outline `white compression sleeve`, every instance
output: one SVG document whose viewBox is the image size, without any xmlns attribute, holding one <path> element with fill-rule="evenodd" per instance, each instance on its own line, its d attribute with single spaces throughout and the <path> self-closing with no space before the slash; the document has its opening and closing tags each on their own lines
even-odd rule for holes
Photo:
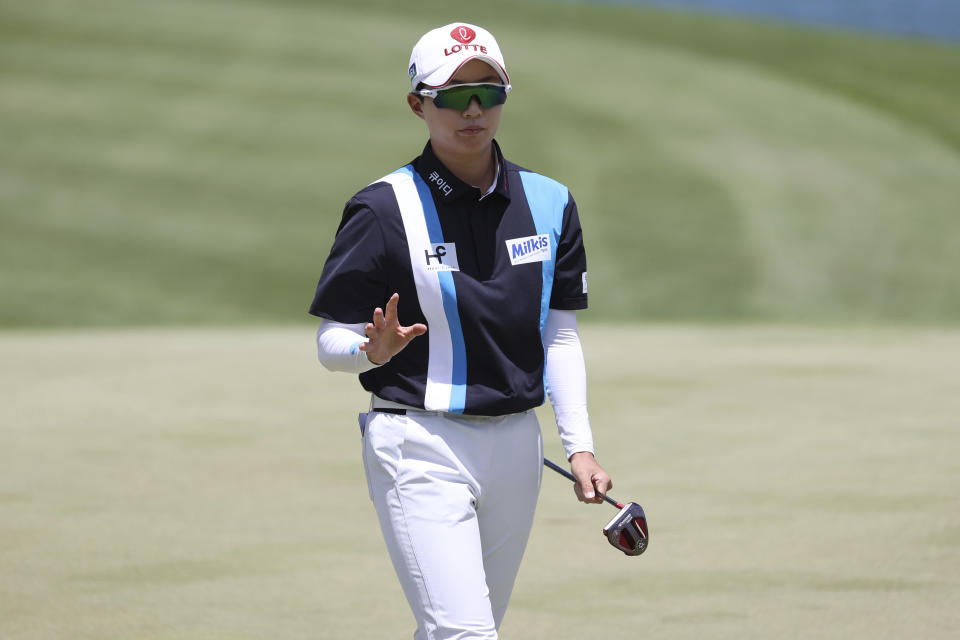
<svg viewBox="0 0 960 640">
<path fill-rule="evenodd" d="M 554 412 L 560 437 L 568 459 L 575 453 L 585 451 L 594 453 L 592 433 L 587 412 L 585 364 L 577 327 L 575 312 L 550 309 L 546 320 L 543 339 L 546 357 L 545 368 L 547 390 Z"/>
<path fill-rule="evenodd" d="M 365 323 L 351 324 L 343 324 L 328 320 L 322 320 L 317 332 L 318 358 L 321 364 L 330 371 L 342 371 L 358 374 L 377 367 L 367 357 L 366 353 L 358 348 L 360 344 L 368 340 L 364 333 Z"/>
</svg>

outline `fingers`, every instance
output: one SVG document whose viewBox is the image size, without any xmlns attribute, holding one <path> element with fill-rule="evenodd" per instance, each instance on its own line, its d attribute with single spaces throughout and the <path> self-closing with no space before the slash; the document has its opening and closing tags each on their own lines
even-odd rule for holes
<svg viewBox="0 0 960 640">
<path fill-rule="evenodd" d="M 605 472 L 600 471 L 592 474 L 590 477 L 590 482 L 594 491 L 594 498 L 586 500 L 589 502 L 596 503 L 602 503 L 604 495 L 606 495 L 612 487 L 612 482 L 609 477 Z"/>
<path fill-rule="evenodd" d="M 427 331 L 427 326 L 422 323 L 417 323 L 405 328 L 399 324 L 397 311 L 399 298 L 399 293 L 393 293 L 387 302 L 384 308 L 376 307 L 373 313 L 372 322 L 365 325 L 364 332 L 370 342 L 358 347 L 367 353 L 372 362 L 386 362 L 399 352 L 404 349 L 409 342 Z"/>
<path fill-rule="evenodd" d="M 397 318 L 397 312 L 399 296 L 399 293 L 394 293 L 387 302 L 386 307 L 386 321 L 390 323 L 395 322 Z"/>
<path fill-rule="evenodd" d="M 386 323 L 384 312 L 379 306 L 374 310 L 373 319 L 373 323 L 377 329 L 382 330 Z"/>
<path fill-rule="evenodd" d="M 596 492 L 590 477 L 578 481 L 575 486 L 575 489 L 578 499 L 583 502 L 597 502 Z"/>
<path fill-rule="evenodd" d="M 590 503 L 599 503 L 603 501 L 603 497 L 612 487 L 612 481 L 610 477 L 597 462 L 592 453 L 588 452 L 574 453 L 570 458 L 572 472 L 576 479 L 574 487 L 576 495 L 581 502 Z"/>
<path fill-rule="evenodd" d="M 609 475 L 602 471 L 592 474 L 591 480 L 596 491 L 600 494 L 605 495 L 614 486 Z"/>
<path fill-rule="evenodd" d="M 377 308 L 374 312 L 374 324 L 379 331 L 385 331 L 395 332 L 398 337 L 405 343 L 416 337 L 424 334 L 427 330 L 426 325 L 419 323 L 406 327 L 399 325 L 398 310 L 399 294 L 395 292 L 391 296 L 387 302 L 384 309 Z"/>
<path fill-rule="evenodd" d="M 579 501 L 586 503 L 602 503 L 605 490 L 605 486 L 600 478 L 596 478 L 601 474 L 595 473 L 590 475 L 584 474 L 575 474 L 577 480 L 574 485 L 575 493 Z"/>
<path fill-rule="evenodd" d="M 410 339 L 422 335 L 427 332 L 427 326 L 421 323 L 417 323 L 415 324 L 404 328 L 406 332 Z"/>
</svg>

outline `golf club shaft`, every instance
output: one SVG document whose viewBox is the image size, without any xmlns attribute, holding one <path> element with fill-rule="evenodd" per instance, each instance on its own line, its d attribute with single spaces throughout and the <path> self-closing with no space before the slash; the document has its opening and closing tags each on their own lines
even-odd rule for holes
<svg viewBox="0 0 960 640">
<path fill-rule="evenodd" d="M 577 482 L 576 478 L 569 472 L 548 459 L 544 458 L 543 462 L 545 466 L 555 471 L 575 483 Z M 625 506 L 604 494 L 600 494 L 604 501 L 605 501 L 619 509 L 621 509 Z"/>
</svg>

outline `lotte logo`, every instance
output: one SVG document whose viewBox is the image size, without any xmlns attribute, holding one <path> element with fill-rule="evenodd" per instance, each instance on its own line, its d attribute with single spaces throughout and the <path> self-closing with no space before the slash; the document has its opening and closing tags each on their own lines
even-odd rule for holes
<svg viewBox="0 0 960 640">
<path fill-rule="evenodd" d="M 465 26 L 460 26 L 455 28 L 451 31 L 451 35 L 454 39 L 463 44 L 469 44 L 476 36 L 475 31 L 469 27 Z"/>
</svg>

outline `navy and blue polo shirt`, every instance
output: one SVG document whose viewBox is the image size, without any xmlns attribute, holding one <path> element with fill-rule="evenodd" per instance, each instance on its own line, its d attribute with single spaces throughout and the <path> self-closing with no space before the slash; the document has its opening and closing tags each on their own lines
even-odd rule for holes
<svg viewBox="0 0 960 640">
<path fill-rule="evenodd" d="M 574 310 L 587 308 L 586 261 L 576 203 L 564 185 L 504 160 L 497 142 L 493 144 L 501 167 L 494 191 L 487 195 L 458 179 L 436 158 L 428 141 L 421 157 L 358 192 L 347 204 L 309 312 L 316 316 L 347 324 L 371 322 L 375 307 L 382 307 L 394 292 L 399 294 L 398 314 L 401 325 L 424 323 L 429 329 L 384 365 L 359 375 L 363 388 L 384 399 L 420 408 L 476 415 L 500 415 L 528 410 L 545 402 L 542 334 L 548 308 Z"/>
</svg>

